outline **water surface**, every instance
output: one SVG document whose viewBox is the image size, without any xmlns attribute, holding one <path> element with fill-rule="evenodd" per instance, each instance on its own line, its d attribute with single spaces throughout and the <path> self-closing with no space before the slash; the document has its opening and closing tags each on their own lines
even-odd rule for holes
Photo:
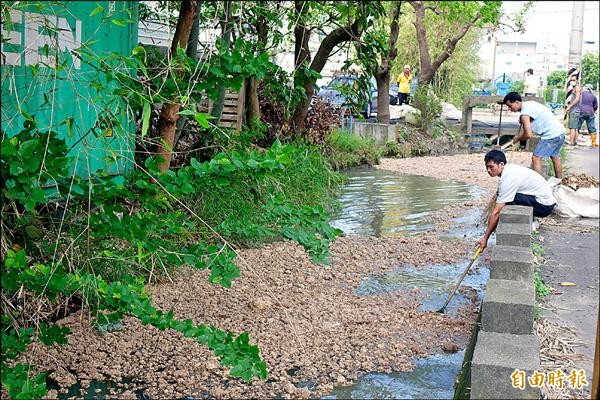
<svg viewBox="0 0 600 400">
<path fill-rule="evenodd" d="M 332 216 L 331 225 L 340 229 L 347 234 L 356 234 L 372 236 L 390 236 L 413 235 L 426 232 L 434 226 L 426 221 L 427 217 L 447 206 L 475 199 L 481 195 L 481 189 L 456 181 L 443 181 L 429 177 L 410 175 L 403 175 L 384 170 L 372 168 L 356 168 L 346 171 L 350 181 L 343 187 L 339 200 L 342 207 Z"/>
</svg>

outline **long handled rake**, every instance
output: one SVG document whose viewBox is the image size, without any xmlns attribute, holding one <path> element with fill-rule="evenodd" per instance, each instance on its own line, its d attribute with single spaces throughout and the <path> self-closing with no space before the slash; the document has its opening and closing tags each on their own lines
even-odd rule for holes
<svg viewBox="0 0 600 400">
<path fill-rule="evenodd" d="M 478 247 L 476 252 L 461 276 L 457 284 L 454 288 L 452 292 L 450 294 L 444 305 L 436 312 L 440 313 L 444 313 L 445 310 L 447 306 L 459 287 L 472 265 L 479 255 L 481 251 L 481 247 Z"/>
</svg>

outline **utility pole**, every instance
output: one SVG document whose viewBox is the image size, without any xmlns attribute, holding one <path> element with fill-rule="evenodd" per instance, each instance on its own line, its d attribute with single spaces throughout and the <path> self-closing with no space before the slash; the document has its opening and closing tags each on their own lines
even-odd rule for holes
<svg viewBox="0 0 600 400">
<path fill-rule="evenodd" d="M 569 68 L 580 66 L 582 55 L 583 33 L 584 7 L 584 1 L 573 1 L 571 28 L 568 62 Z"/>
</svg>

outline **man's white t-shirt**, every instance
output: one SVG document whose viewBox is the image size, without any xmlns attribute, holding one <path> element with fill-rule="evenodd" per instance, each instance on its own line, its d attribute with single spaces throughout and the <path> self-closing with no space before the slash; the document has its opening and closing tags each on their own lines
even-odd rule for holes
<svg viewBox="0 0 600 400">
<path fill-rule="evenodd" d="M 538 80 L 533 76 L 535 75 L 529 75 L 526 77 L 525 84 L 525 88 L 524 92 L 527 94 L 532 94 L 537 95 L 538 86 L 539 86 Z"/>
<path fill-rule="evenodd" d="M 556 203 L 552 193 L 551 187 L 544 177 L 533 170 L 516 164 L 509 164 L 505 165 L 501 174 L 498 188 L 497 203 L 508 203 L 513 201 L 517 193 L 535 196 L 536 201 L 541 204 L 550 206 Z"/>
<path fill-rule="evenodd" d="M 549 108 L 535 101 L 524 101 L 521 106 L 520 115 L 526 115 L 532 118 L 531 127 L 532 131 L 541 136 L 541 139 L 546 140 L 558 137 L 566 132 L 566 130 L 564 126 L 552 112 Z"/>
</svg>

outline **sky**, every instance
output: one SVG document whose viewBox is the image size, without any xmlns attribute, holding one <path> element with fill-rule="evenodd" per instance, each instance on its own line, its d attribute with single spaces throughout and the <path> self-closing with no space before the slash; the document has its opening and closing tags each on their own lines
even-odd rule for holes
<svg viewBox="0 0 600 400">
<path fill-rule="evenodd" d="M 559 52 L 568 55 L 573 1 L 535 1 L 532 9 L 527 14 L 525 25 L 526 32 L 522 34 L 513 33 L 508 35 L 500 34 L 496 37 L 500 40 L 518 39 L 537 42 L 542 44 L 548 41 L 556 45 Z M 584 1 L 584 21 L 583 40 L 596 42 L 592 44 L 584 44 L 584 51 L 594 49 L 597 53 L 600 42 L 599 14 L 600 2 L 596 1 Z M 505 1 L 502 8 L 507 12 L 513 12 L 523 5 L 524 1 Z"/>
</svg>

